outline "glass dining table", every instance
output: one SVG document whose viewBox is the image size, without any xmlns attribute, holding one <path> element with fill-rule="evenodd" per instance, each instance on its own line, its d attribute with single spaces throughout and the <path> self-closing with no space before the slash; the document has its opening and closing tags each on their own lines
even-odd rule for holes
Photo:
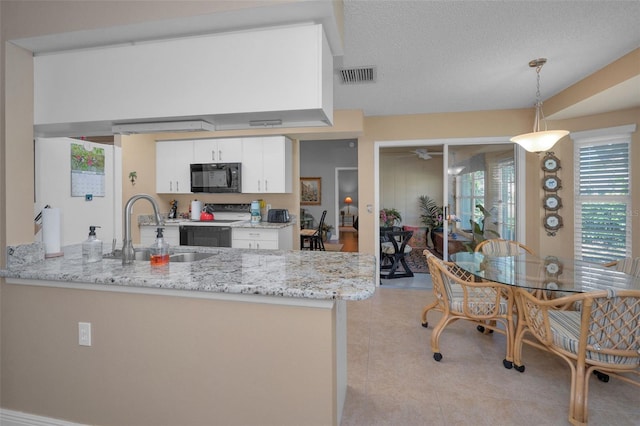
<svg viewBox="0 0 640 426">
<path fill-rule="evenodd" d="M 603 290 L 640 290 L 640 278 L 602 265 L 583 261 L 552 256 L 541 257 L 529 254 L 522 254 L 514 256 L 493 256 L 475 252 L 460 252 L 450 256 L 451 260 L 459 267 L 481 280 L 487 280 L 511 286 L 515 292 L 526 292 L 542 298 L 553 299 L 572 294 Z M 523 338 L 529 326 L 526 320 L 523 307 L 516 298 L 516 336 L 512 341 L 514 357 L 514 370 L 521 372 L 525 370 L 521 356 L 523 343 L 545 350 L 548 348 L 535 339 Z M 570 407 L 583 407 L 586 402 L 585 394 L 577 392 L 571 394 L 572 402 Z M 595 369 L 594 374 L 601 380 L 607 382 L 610 376 Z M 564 305 L 556 305 L 557 309 L 570 310 L 575 308 L 572 303 Z M 577 420 L 582 420 L 581 414 L 577 413 Z"/>
<path fill-rule="evenodd" d="M 480 279 L 533 290 L 545 290 L 554 292 L 573 293 L 579 293 L 600 290 L 640 290 L 640 277 L 636 277 L 599 264 L 583 261 L 552 256 L 541 257 L 529 254 L 522 254 L 514 256 L 498 256 L 486 255 L 479 252 L 458 252 L 449 257 L 456 265 Z"/>
</svg>

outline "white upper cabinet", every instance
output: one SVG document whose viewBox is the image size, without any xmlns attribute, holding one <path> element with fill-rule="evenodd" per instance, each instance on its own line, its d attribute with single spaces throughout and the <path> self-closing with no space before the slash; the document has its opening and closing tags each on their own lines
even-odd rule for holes
<svg viewBox="0 0 640 426">
<path fill-rule="evenodd" d="M 242 193 L 292 193 L 292 141 L 284 136 L 268 136 L 270 137 L 243 138 L 242 177 Z"/>
<path fill-rule="evenodd" d="M 177 193 L 182 194 L 191 193 L 190 186 L 190 167 L 193 157 L 193 141 L 189 140 L 181 140 L 177 141 L 162 141 L 156 142 L 156 193 Z"/>
<path fill-rule="evenodd" d="M 242 142 L 241 138 L 229 138 L 225 139 L 212 139 L 194 140 L 194 163 L 238 163 L 242 161 Z"/>
<path fill-rule="evenodd" d="M 54 136 L 62 130 L 68 134 L 88 134 L 87 129 L 99 134 L 111 134 L 113 124 L 202 119 L 215 124 L 216 130 L 249 129 L 264 120 L 282 120 L 282 127 L 316 126 L 332 125 L 333 118 L 333 56 L 322 24 L 302 24 L 284 27 L 247 30 L 190 37 L 59 52 L 34 57 L 34 129 L 37 136 Z"/>
</svg>

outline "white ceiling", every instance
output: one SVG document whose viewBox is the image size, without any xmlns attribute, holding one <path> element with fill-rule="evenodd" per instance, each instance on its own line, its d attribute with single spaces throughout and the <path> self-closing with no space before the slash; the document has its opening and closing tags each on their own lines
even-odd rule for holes
<svg viewBox="0 0 640 426">
<path fill-rule="evenodd" d="M 541 71 L 541 95 L 545 100 L 640 46 L 640 1 L 470 1 L 344 0 L 344 35 L 343 56 L 335 57 L 335 67 L 376 66 L 377 82 L 351 85 L 342 85 L 336 73 L 334 92 L 334 109 L 362 109 L 366 116 L 506 109 L 532 107 L 535 99 L 536 72 L 527 65 L 532 58 L 545 57 L 548 61 Z M 294 22 L 313 21 L 333 26 L 331 3 L 311 0 L 233 12 L 166 21 L 18 40 L 13 42 L 37 53 L 66 48 L 76 48 L 196 34 Z M 636 106 L 640 106 L 640 78 L 635 78 L 618 87 L 587 100 L 562 113 L 564 118 Z"/>
<path fill-rule="evenodd" d="M 532 107 L 535 99 L 536 72 L 527 65 L 532 58 L 545 57 L 548 61 L 541 71 L 541 96 L 545 100 L 640 46 L 640 1 L 377 1 L 345 0 L 345 39 L 343 67 L 375 65 L 377 69 L 377 83 L 346 86 L 336 83 L 334 100 L 337 108 L 363 109 L 366 116 L 523 108 Z M 616 96 L 621 103 L 640 105 L 640 81 L 636 81 Z M 581 113 L 589 110 L 584 104 Z"/>
</svg>

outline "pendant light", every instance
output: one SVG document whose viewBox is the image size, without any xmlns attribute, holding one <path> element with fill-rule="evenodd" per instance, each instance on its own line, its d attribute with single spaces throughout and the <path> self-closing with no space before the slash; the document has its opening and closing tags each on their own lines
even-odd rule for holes
<svg viewBox="0 0 640 426">
<path fill-rule="evenodd" d="M 522 134 L 511 138 L 511 141 L 520 145 L 526 150 L 530 152 L 535 152 L 539 153 L 551 149 L 559 139 L 569 134 L 569 131 L 563 130 L 555 130 L 547 131 L 546 122 L 542 109 L 542 104 L 540 90 L 540 72 L 542 67 L 546 62 L 547 58 L 539 58 L 530 61 L 529 66 L 536 69 L 537 77 L 537 87 L 535 109 L 535 119 L 532 133 Z M 542 132 L 540 129 L 541 121 L 544 125 Z"/>
</svg>

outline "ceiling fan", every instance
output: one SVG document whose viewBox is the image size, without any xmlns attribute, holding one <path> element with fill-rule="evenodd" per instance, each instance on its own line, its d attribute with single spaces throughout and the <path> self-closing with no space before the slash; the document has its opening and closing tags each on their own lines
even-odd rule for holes
<svg viewBox="0 0 640 426">
<path fill-rule="evenodd" d="M 432 158 L 433 155 L 441 155 L 444 153 L 440 152 L 430 152 L 425 148 L 418 148 L 410 152 L 414 154 L 419 158 L 424 160 L 428 160 Z"/>
</svg>

